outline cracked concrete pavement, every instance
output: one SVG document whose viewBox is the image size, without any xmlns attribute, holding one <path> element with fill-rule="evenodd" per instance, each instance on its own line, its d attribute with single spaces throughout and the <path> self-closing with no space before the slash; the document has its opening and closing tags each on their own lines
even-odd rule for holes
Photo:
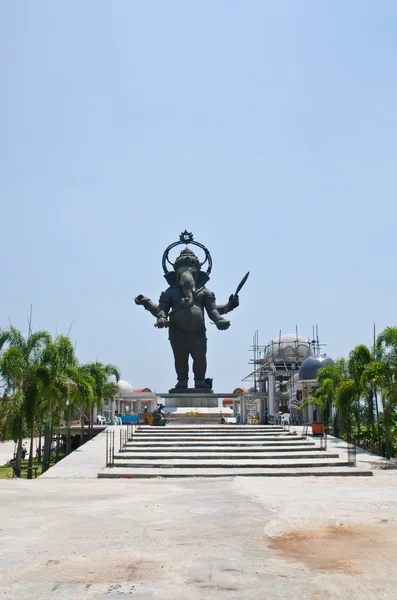
<svg viewBox="0 0 397 600">
<path fill-rule="evenodd" d="M 289 479 L 245 478 L 173 480 L 127 480 L 70 479 L 0 480 L 1 544 L 0 599 L 80 600 L 133 598 L 170 600 L 218 598 L 228 600 L 259 599 L 332 600 L 373 598 L 377 600 L 394 600 L 397 596 L 397 575 L 393 565 L 397 550 L 397 471 L 380 472 L 369 478 Z"/>
</svg>

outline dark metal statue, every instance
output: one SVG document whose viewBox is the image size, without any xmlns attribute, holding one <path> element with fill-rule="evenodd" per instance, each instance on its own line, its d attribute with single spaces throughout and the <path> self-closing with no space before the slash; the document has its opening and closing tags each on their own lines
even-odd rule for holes
<svg viewBox="0 0 397 600">
<path fill-rule="evenodd" d="M 165 415 L 163 411 L 164 406 L 163 404 L 159 404 L 157 408 L 153 411 L 152 415 L 153 415 L 152 425 L 155 426 L 165 426 L 167 421 Z"/>
<path fill-rule="evenodd" d="M 212 266 L 211 256 L 207 248 L 193 239 L 193 235 L 185 231 L 180 236 L 179 241 L 172 244 L 164 251 L 162 263 L 165 277 L 170 287 L 161 294 L 158 306 L 147 297 L 140 295 L 135 298 L 135 303 L 142 306 L 157 318 L 155 326 L 159 328 L 169 327 L 169 338 L 174 354 L 177 382 L 175 389 L 182 391 L 188 389 L 189 355 L 193 360 L 193 369 L 195 381 L 195 389 L 210 391 L 212 380 L 206 380 L 206 364 L 207 343 L 204 313 L 204 309 L 219 330 L 227 330 L 231 323 L 222 316 L 235 309 L 239 304 L 238 293 L 248 278 L 249 272 L 242 280 L 235 293 L 230 296 L 227 304 L 217 306 L 214 294 L 205 285 L 210 277 Z M 202 264 L 193 251 L 186 247 L 180 254 L 173 265 L 168 257 L 170 250 L 181 244 L 191 244 L 197 246 L 205 252 L 205 259 Z M 207 272 L 200 270 L 207 261 L 208 262 Z M 168 271 L 167 262 L 173 267 L 173 271 Z"/>
</svg>

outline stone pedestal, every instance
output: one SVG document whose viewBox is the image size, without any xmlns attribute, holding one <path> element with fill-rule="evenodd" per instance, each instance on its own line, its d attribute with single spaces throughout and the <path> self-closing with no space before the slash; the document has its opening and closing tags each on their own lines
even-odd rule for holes
<svg viewBox="0 0 397 600">
<path fill-rule="evenodd" d="M 232 410 L 229 408 L 223 408 L 219 406 L 219 400 L 218 395 L 213 394 L 212 390 L 194 389 L 195 388 L 184 389 L 177 388 L 164 397 L 160 396 L 166 412 L 170 415 L 171 422 L 189 424 L 217 423 L 222 416 L 232 416 Z"/>
<path fill-rule="evenodd" d="M 202 390 L 195 390 L 193 389 L 188 392 L 184 393 L 179 389 L 176 393 L 176 397 L 169 397 L 162 400 L 167 410 L 170 410 L 180 408 L 218 408 L 218 398 L 213 396 L 212 393 L 202 393 Z M 198 393 L 203 395 L 199 397 L 196 396 Z M 194 393 L 195 396 L 190 395 Z"/>
<path fill-rule="evenodd" d="M 169 392 L 170 394 L 174 393 L 179 395 L 180 394 L 213 394 L 213 390 L 209 388 L 172 388 Z"/>
</svg>

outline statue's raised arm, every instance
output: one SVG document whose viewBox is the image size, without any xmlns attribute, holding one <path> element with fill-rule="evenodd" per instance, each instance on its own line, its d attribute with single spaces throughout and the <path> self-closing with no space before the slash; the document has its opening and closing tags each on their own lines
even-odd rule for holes
<svg viewBox="0 0 397 600">
<path fill-rule="evenodd" d="M 159 305 L 154 303 L 152 300 L 142 295 L 138 295 L 134 300 L 136 305 L 142 305 L 147 310 L 155 317 L 157 317 Z M 226 314 L 232 311 L 239 306 L 239 296 L 234 294 L 229 297 L 228 303 L 220 305 L 216 305 L 216 308 L 221 315 Z"/>
<path fill-rule="evenodd" d="M 142 295 L 138 295 L 135 299 L 134 298 L 135 304 L 144 306 L 145 309 L 149 311 L 152 315 L 156 317 L 157 315 L 158 309 L 158 305 L 154 303 L 148 298 Z"/>
</svg>

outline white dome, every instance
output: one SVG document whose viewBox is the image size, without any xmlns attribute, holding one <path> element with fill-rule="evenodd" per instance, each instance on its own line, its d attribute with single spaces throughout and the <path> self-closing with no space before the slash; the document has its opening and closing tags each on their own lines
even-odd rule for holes
<svg viewBox="0 0 397 600">
<path fill-rule="evenodd" d="M 312 354 L 310 343 L 308 339 L 301 336 L 296 336 L 296 334 L 285 334 L 275 339 L 271 342 L 269 344 L 266 351 L 266 358 L 275 361 L 282 361 L 303 360 Z"/>
<path fill-rule="evenodd" d="M 117 383 L 117 387 L 118 385 L 120 395 L 133 393 L 133 388 L 129 382 L 123 380 L 119 380 Z"/>
</svg>

